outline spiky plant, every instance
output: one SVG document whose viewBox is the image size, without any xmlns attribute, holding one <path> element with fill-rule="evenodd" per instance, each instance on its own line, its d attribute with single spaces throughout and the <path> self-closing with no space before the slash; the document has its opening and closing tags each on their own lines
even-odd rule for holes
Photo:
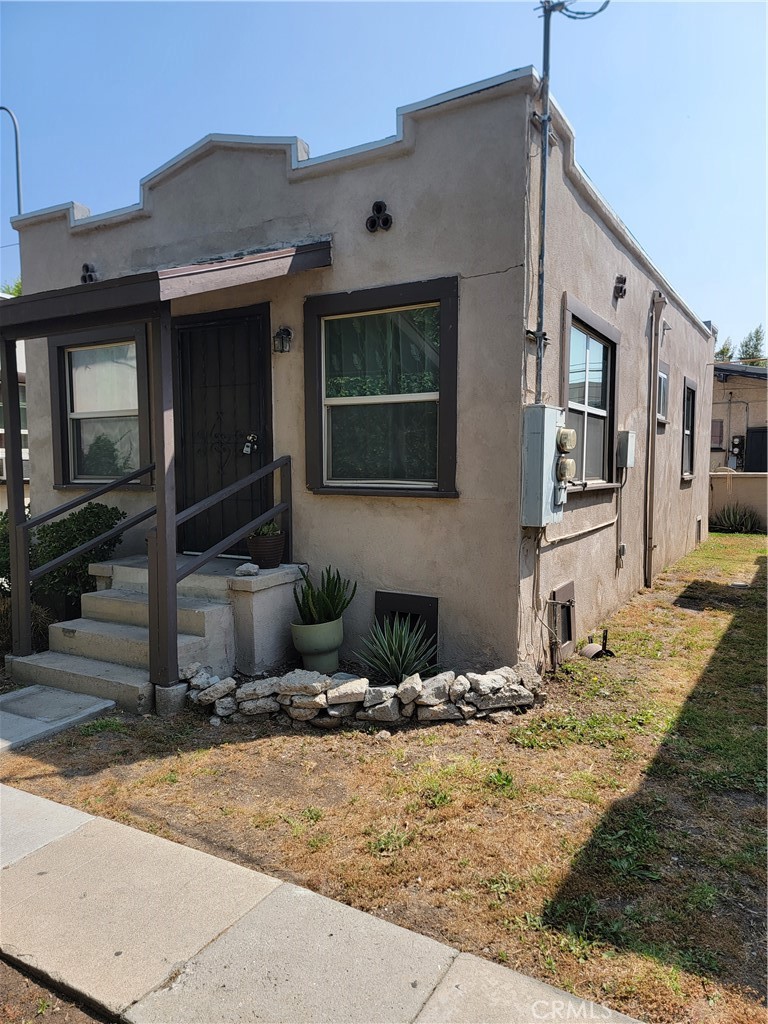
<svg viewBox="0 0 768 1024">
<path fill-rule="evenodd" d="M 362 638 L 363 650 L 356 655 L 364 664 L 382 674 L 391 684 L 398 685 L 410 675 L 427 670 L 433 663 L 437 649 L 434 635 L 426 637 L 426 623 L 415 624 L 410 616 L 396 614 L 392 620 L 385 619 L 383 626 L 375 621 L 368 637 Z"/>
<path fill-rule="evenodd" d="M 357 583 L 352 584 L 349 579 L 342 580 L 339 571 L 328 566 L 321 572 L 320 583 L 316 588 L 306 571 L 300 569 L 304 581 L 302 585 L 294 588 L 294 597 L 302 624 L 311 625 L 335 621 L 340 617 L 356 595 Z"/>
<path fill-rule="evenodd" d="M 709 523 L 710 529 L 721 532 L 738 533 L 758 533 L 765 532 L 762 528 L 760 517 L 754 509 L 739 503 L 733 503 L 725 506 L 717 512 L 710 516 Z"/>
</svg>

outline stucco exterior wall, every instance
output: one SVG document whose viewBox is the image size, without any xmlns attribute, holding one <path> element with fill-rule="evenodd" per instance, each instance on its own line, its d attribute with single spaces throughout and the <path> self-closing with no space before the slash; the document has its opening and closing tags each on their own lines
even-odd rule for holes
<svg viewBox="0 0 768 1024">
<path fill-rule="evenodd" d="M 548 638 L 540 618 L 547 618 L 546 602 L 554 589 L 574 580 L 576 637 L 582 637 L 644 585 L 645 504 L 647 472 L 652 295 L 659 288 L 669 298 L 662 315 L 669 326 L 660 349 L 660 359 L 670 365 L 668 423 L 654 427 L 656 436 L 654 574 L 695 546 L 698 520 L 702 539 L 706 538 L 707 520 L 711 383 L 712 340 L 710 334 L 669 291 L 665 284 L 630 247 L 610 222 L 605 210 L 591 200 L 581 172 L 573 167 L 573 135 L 567 123 L 557 112 L 553 123 L 558 142 L 550 149 L 547 223 L 545 328 L 550 342 L 546 349 L 543 374 L 543 401 L 555 405 L 567 404 L 568 396 L 560 394 L 563 347 L 564 294 L 573 296 L 619 332 L 616 392 L 617 429 L 636 432 L 635 464 L 620 489 L 584 490 L 570 487 L 562 522 L 548 528 L 541 540 L 541 564 L 538 579 L 535 574 L 535 536 L 525 530 L 521 546 L 521 654 L 540 657 Z M 683 389 L 685 376 L 697 382 L 694 479 L 682 480 Z M 540 132 L 533 126 L 531 141 L 531 240 L 529 252 L 529 294 L 534 294 L 538 233 L 538 185 L 540 169 Z M 535 344 L 528 343 L 521 398 L 526 404 L 534 400 Z M 613 295 L 615 278 L 626 275 L 626 297 L 616 300 Z M 535 330 L 536 306 L 531 300 L 527 327 Z M 617 556 L 620 542 L 627 546 L 621 568 Z"/>
<path fill-rule="evenodd" d="M 211 293 L 173 303 L 173 316 L 270 302 L 272 329 L 286 323 L 296 332 L 292 352 L 272 356 L 274 453 L 292 455 L 294 472 L 294 557 L 318 569 L 330 562 L 359 582 L 358 595 L 345 617 L 349 649 L 372 622 L 375 589 L 434 595 L 440 599 L 441 658 L 447 665 L 489 666 L 516 660 L 517 557 L 519 404 L 517 400 L 523 317 L 526 103 L 521 84 L 513 83 L 405 117 L 402 141 L 372 152 L 291 171 L 287 146 L 226 145 L 154 179 L 142 212 L 71 228 L 68 211 L 22 227 L 22 263 L 27 292 L 69 286 L 78 281 L 82 262 L 91 262 L 105 279 L 238 250 L 332 237 L 334 266 L 259 285 Z M 457 499 L 313 495 L 305 487 L 303 303 L 306 296 L 444 277 L 459 277 Z M 46 343 L 43 339 L 28 344 L 32 446 L 36 454 L 31 494 L 35 512 L 62 501 L 52 484 L 51 440 Z M 369 235 L 363 223 L 376 199 L 384 199 L 395 219 L 392 230 Z M 123 492 L 117 500 L 131 513 L 152 501 L 149 492 Z"/>
<path fill-rule="evenodd" d="M 760 518 L 761 528 L 765 531 L 768 524 L 768 473 L 727 472 L 712 472 L 710 476 L 710 516 L 723 510 L 726 506 L 738 504 L 754 510 Z"/>
</svg>

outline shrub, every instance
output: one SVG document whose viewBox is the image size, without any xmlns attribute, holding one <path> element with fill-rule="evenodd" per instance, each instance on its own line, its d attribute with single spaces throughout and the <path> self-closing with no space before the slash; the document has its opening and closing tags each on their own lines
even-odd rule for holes
<svg viewBox="0 0 768 1024">
<path fill-rule="evenodd" d="M 302 568 L 300 571 L 304 581 L 300 589 L 294 588 L 294 598 L 298 609 L 302 624 L 311 625 L 332 622 L 341 617 L 344 611 L 348 607 L 355 595 L 357 587 L 356 582 L 349 593 L 350 579 L 342 580 L 339 571 L 328 566 L 322 571 L 319 586 L 315 587 L 307 573 Z"/>
<path fill-rule="evenodd" d="M 53 620 L 48 610 L 33 602 L 32 607 L 32 642 L 33 650 L 37 651 L 48 650 L 48 627 Z M 0 598 L 0 655 L 4 656 L 12 650 L 12 622 L 11 601 L 9 595 L 3 594 Z"/>
<path fill-rule="evenodd" d="M 737 503 L 724 506 L 724 508 L 709 517 L 709 526 L 713 531 L 733 533 L 741 533 L 752 534 L 766 532 L 762 529 L 760 517 L 754 509 Z"/>
<path fill-rule="evenodd" d="M 57 521 L 41 525 L 34 531 L 30 549 L 30 568 L 38 567 L 115 527 L 127 514 L 121 510 L 100 503 L 91 502 Z M 78 596 L 95 588 L 95 582 L 88 574 L 88 563 L 109 559 L 119 543 L 119 537 L 99 545 L 34 583 L 32 589 L 33 600 L 45 599 L 48 595 Z M 3 511 L 0 515 L 0 590 L 10 592 L 10 566 L 8 514 Z"/>
<path fill-rule="evenodd" d="M 273 520 L 258 527 L 248 536 L 252 538 L 259 537 L 270 537 L 279 536 L 282 532 L 279 525 Z"/>
<path fill-rule="evenodd" d="M 364 650 L 356 654 L 364 664 L 379 672 L 393 685 L 399 685 L 403 680 L 417 672 L 424 672 L 432 666 L 437 650 L 434 636 L 426 637 L 426 622 L 417 624 L 411 616 L 396 614 L 392 620 L 385 619 L 383 627 L 375 621 L 368 637 L 362 639 Z"/>
</svg>

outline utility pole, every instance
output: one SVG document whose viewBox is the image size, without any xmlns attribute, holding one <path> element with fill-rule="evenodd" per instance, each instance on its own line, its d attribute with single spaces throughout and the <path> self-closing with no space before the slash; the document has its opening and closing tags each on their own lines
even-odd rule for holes
<svg viewBox="0 0 768 1024">
<path fill-rule="evenodd" d="M 560 13 L 574 20 L 584 20 L 594 17 L 607 7 L 611 0 L 605 0 L 597 10 L 590 12 L 574 11 L 570 9 L 575 0 L 543 0 L 537 10 L 541 10 L 544 21 L 543 36 L 543 52 L 541 90 L 542 112 L 539 118 L 541 133 L 539 235 L 536 339 L 536 361 L 535 404 L 541 404 L 543 384 L 543 359 L 546 336 L 544 329 L 546 214 L 547 179 L 549 150 L 549 137 L 551 121 L 549 88 L 550 70 L 550 35 L 552 14 Z"/>
<path fill-rule="evenodd" d="M 17 199 L 17 214 L 21 215 L 23 211 L 22 196 L 21 168 L 20 149 L 20 135 L 17 117 L 11 109 L 5 106 L 0 106 L 0 111 L 5 111 L 11 119 L 14 127 L 15 145 L 16 173 Z"/>
</svg>

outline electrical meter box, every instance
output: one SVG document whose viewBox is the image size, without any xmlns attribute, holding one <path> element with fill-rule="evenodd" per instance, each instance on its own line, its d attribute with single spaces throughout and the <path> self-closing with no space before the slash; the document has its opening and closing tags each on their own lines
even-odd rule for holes
<svg viewBox="0 0 768 1024">
<path fill-rule="evenodd" d="M 558 437 L 565 424 L 565 413 L 562 409 L 541 404 L 536 404 L 523 407 L 523 467 L 521 525 L 525 527 L 542 527 L 562 520 L 566 491 L 567 476 L 564 480 L 562 466 L 558 468 L 560 462 L 563 458 L 563 448 L 558 446 Z"/>
<path fill-rule="evenodd" d="M 617 445 L 617 455 L 616 462 L 617 468 L 633 468 L 635 465 L 635 449 L 636 435 L 635 431 L 622 430 L 618 432 Z"/>
</svg>

